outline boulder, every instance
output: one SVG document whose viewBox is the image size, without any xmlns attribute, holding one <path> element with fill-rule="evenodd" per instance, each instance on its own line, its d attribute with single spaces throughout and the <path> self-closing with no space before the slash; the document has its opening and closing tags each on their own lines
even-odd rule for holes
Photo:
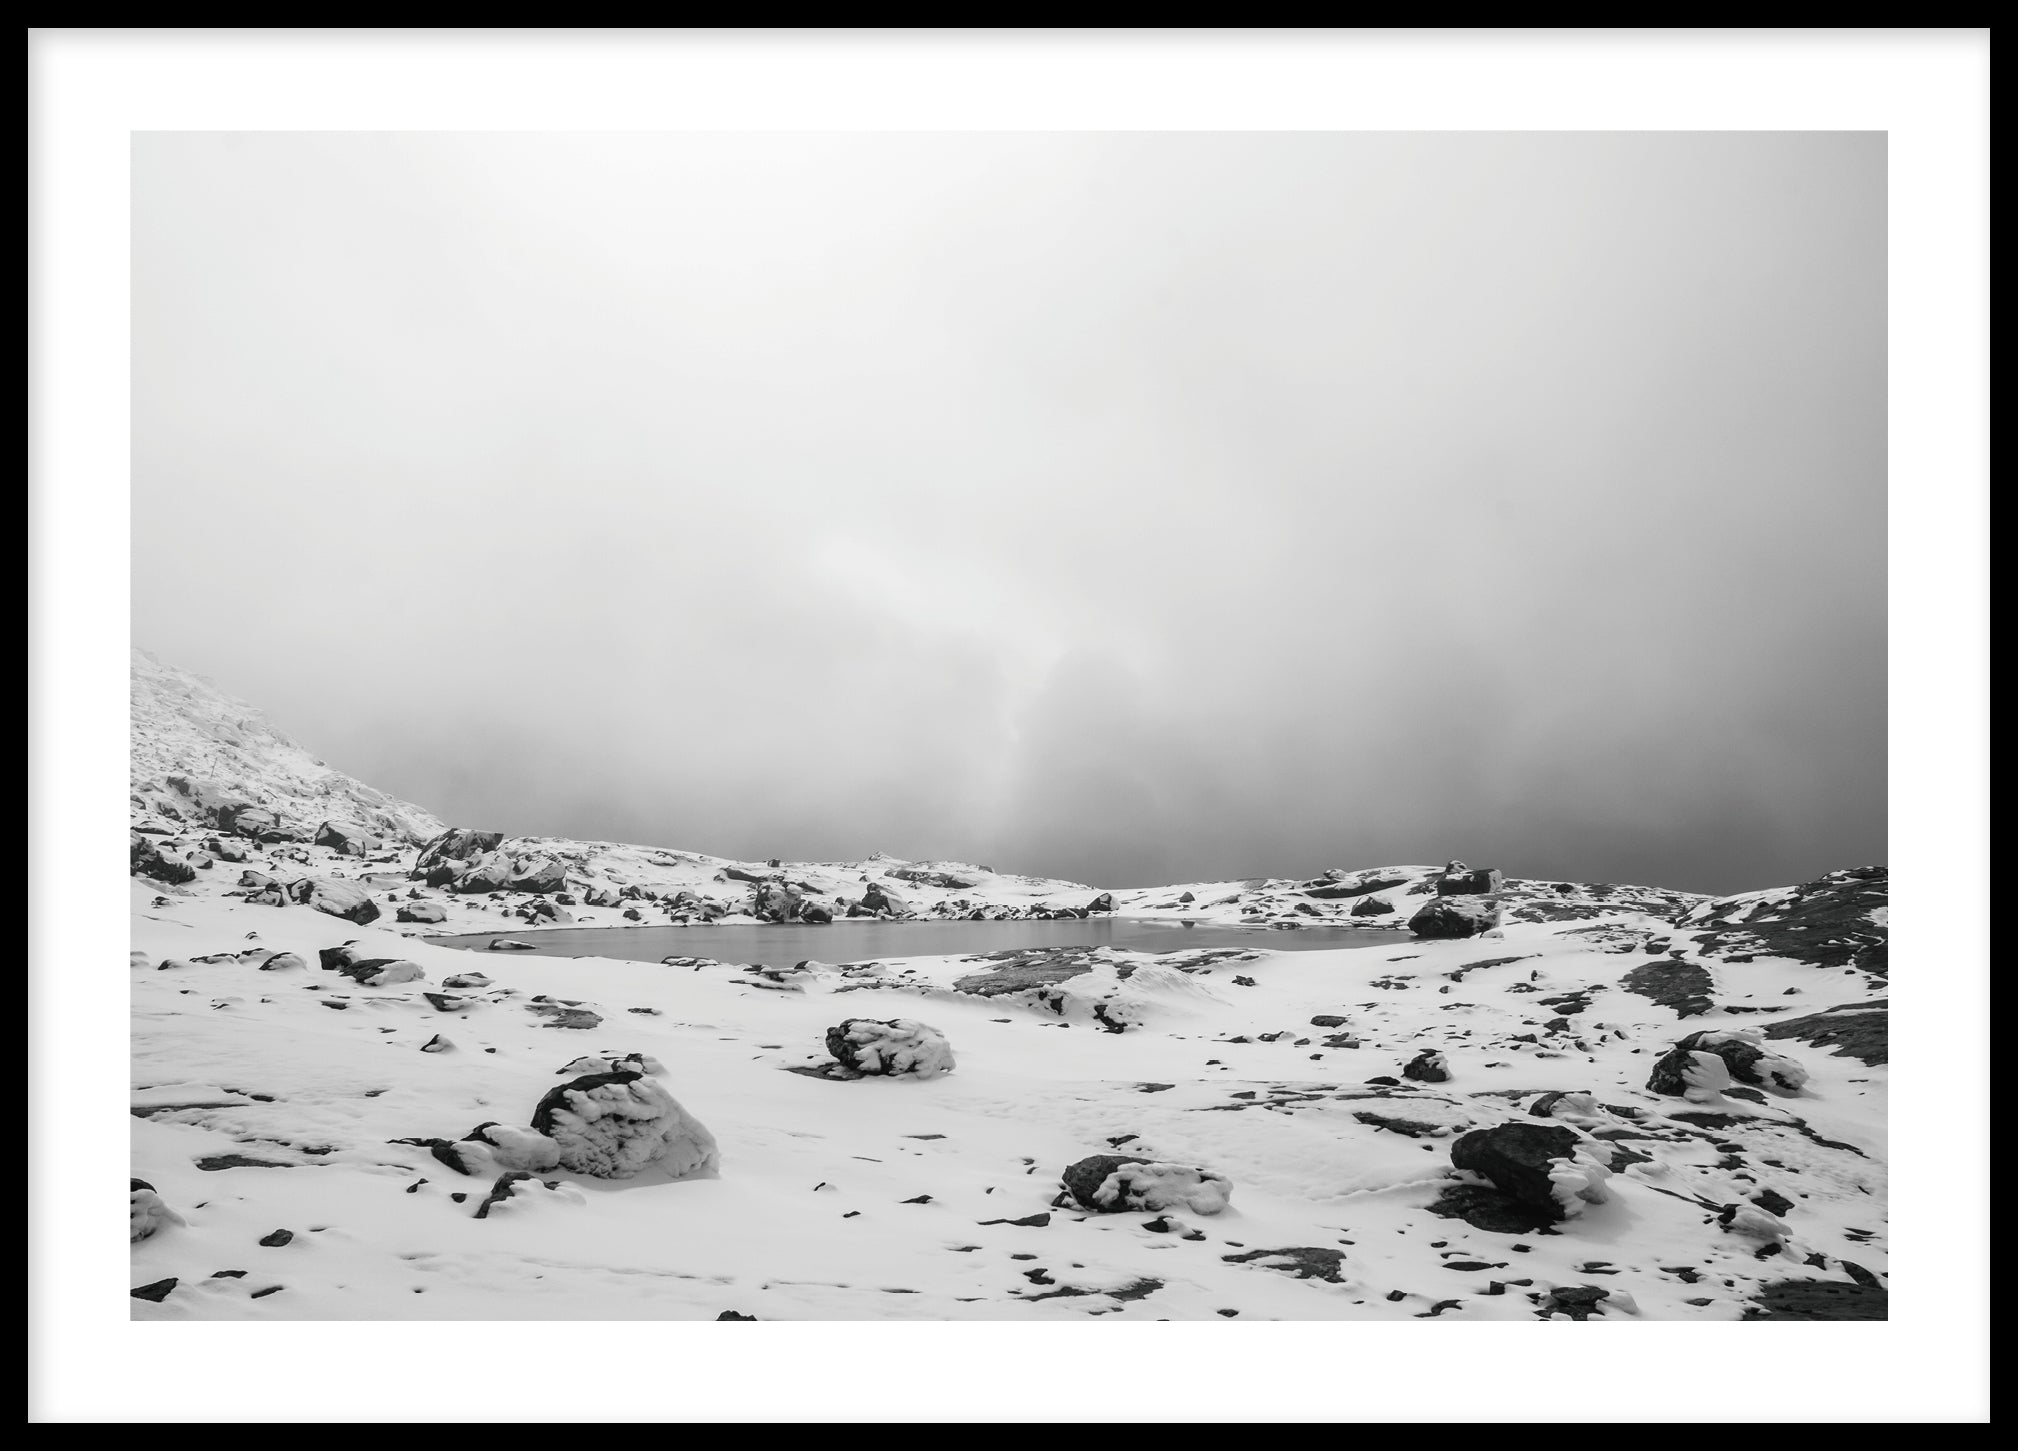
<svg viewBox="0 0 2018 1451">
<path fill-rule="evenodd" d="M 798 914 L 802 898 L 800 893 L 787 882 L 773 880 L 757 884 L 749 911 L 760 920 L 780 923 L 794 919 Z"/>
<path fill-rule="evenodd" d="M 472 894 L 504 890 L 514 874 L 514 864 L 509 855 L 501 851 L 495 851 L 475 859 L 458 871 L 451 862 L 438 863 L 426 877 L 430 885 L 436 885 L 438 877 L 446 877 L 441 883 L 457 893 Z"/>
<path fill-rule="evenodd" d="M 1392 914 L 1395 909 L 1390 903 L 1378 897 L 1368 897 L 1355 901 L 1348 914 L 1354 917 L 1363 917 Z"/>
<path fill-rule="evenodd" d="M 314 832 L 312 838 L 313 844 L 326 847 L 345 855 L 366 856 L 383 849 L 384 838 L 371 835 L 356 827 L 341 825 L 331 821 L 323 821 Z"/>
<path fill-rule="evenodd" d="M 288 885 L 288 895 L 318 911 L 361 925 L 376 921 L 381 914 L 381 909 L 365 888 L 355 882 L 304 878 Z"/>
<path fill-rule="evenodd" d="M 203 850 L 218 860 L 234 864 L 244 862 L 247 858 L 246 848 L 236 842 L 213 835 L 205 838 L 202 844 Z"/>
<path fill-rule="evenodd" d="M 607 884 L 595 884 L 586 889 L 582 896 L 583 905 L 597 907 L 618 907 L 624 899 L 616 888 Z"/>
<path fill-rule="evenodd" d="M 1502 873 L 1496 869 L 1470 869 L 1460 862 L 1453 861 L 1447 864 L 1444 870 L 1435 880 L 1435 895 L 1446 897 L 1496 893 L 1503 889 Z"/>
<path fill-rule="evenodd" d="M 1450 1158 L 1456 1168 L 1479 1174 L 1523 1205 L 1542 1212 L 1552 1220 L 1563 1216 L 1550 1174 L 1557 1161 L 1573 1158 L 1581 1141 L 1574 1130 L 1561 1125 L 1513 1122 L 1467 1132 L 1451 1143 Z"/>
<path fill-rule="evenodd" d="M 1114 899 L 1111 893 L 1102 891 L 1086 904 L 1085 911 L 1089 913 L 1111 913 L 1116 910 Z"/>
<path fill-rule="evenodd" d="M 893 916 L 911 916 L 912 909 L 909 902 L 880 882 L 871 882 L 866 885 L 861 904 L 862 908 L 869 913 L 886 913 Z"/>
<path fill-rule="evenodd" d="M 457 868 L 496 850 L 504 841 L 504 833 L 481 831 L 464 828 L 450 828 L 426 844 L 419 853 L 409 876 L 414 879 L 427 879 L 437 867 L 448 866 L 451 879 Z"/>
<path fill-rule="evenodd" d="M 149 836 L 134 831 L 130 836 L 130 870 L 132 875 L 172 884 L 179 884 L 194 880 L 197 868 L 180 854 L 165 850 Z"/>
<path fill-rule="evenodd" d="M 365 959 L 344 962 L 336 966 L 335 971 L 365 986 L 389 986 L 404 982 L 425 981 L 425 974 L 419 965 L 410 961 L 397 959 Z"/>
<path fill-rule="evenodd" d="M 806 901 L 801 904 L 798 915 L 800 921 L 811 924 L 820 925 L 830 924 L 833 919 L 832 910 L 826 905 L 811 901 Z"/>
<path fill-rule="evenodd" d="M 396 921 L 404 923 L 440 923 L 446 920 L 446 911 L 440 904 L 428 902 L 407 902 L 398 907 L 395 915 Z"/>
<path fill-rule="evenodd" d="M 1649 1091 L 1674 1097 L 1719 1092 L 1733 1082 L 1784 1094 L 1798 1093 L 1809 1074 L 1797 1061 L 1766 1050 L 1760 1030 L 1702 1030 L 1685 1035 L 1655 1064 L 1647 1082 Z M 1715 1066 L 1703 1060 L 1716 1059 Z"/>
<path fill-rule="evenodd" d="M 540 855 L 531 855 L 515 859 L 506 886 L 508 890 L 542 894 L 559 892 L 565 886 L 565 864 L 551 857 Z"/>
<path fill-rule="evenodd" d="M 1448 1082 L 1451 1076 L 1447 1061 L 1442 1053 L 1425 1049 L 1402 1068 L 1401 1073 L 1404 1079 L 1428 1083 Z"/>
<path fill-rule="evenodd" d="M 1473 895 L 1437 896 L 1411 916 L 1407 924 L 1408 930 L 1417 936 L 1427 938 L 1462 938 L 1475 936 L 1499 926 L 1499 908 L 1491 898 Z"/>
<path fill-rule="evenodd" d="M 546 1093 L 537 1105 L 531 1120 L 533 1130 L 554 1142 L 561 1167 L 598 1178 L 628 1179 L 647 1169 L 660 1170 L 675 1178 L 709 1173 L 719 1166 L 719 1153 L 714 1137 L 656 1082 L 632 1071 L 580 1076 Z"/>
<path fill-rule="evenodd" d="M 1191 1166 L 1126 1155 L 1094 1155 L 1069 1165 L 1060 1176 L 1064 1191 L 1081 1206 L 1100 1213 L 1183 1210 L 1203 1215 L 1215 1215 L 1226 1208 L 1233 1185 L 1224 1175 Z"/>
<path fill-rule="evenodd" d="M 951 1071 L 955 1064 L 949 1043 L 939 1030 L 916 1020 L 876 1020 L 853 1017 L 826 1031 L 826 1048 L 843 1067 L 859 1075 L 906 1076 L 929 1080 Z"/>
</svg>

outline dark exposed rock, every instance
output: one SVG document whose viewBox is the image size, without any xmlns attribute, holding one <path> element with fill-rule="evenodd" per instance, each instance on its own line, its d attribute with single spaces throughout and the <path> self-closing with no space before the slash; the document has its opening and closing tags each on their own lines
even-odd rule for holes
<svg viewBox="0 0 2018 1451">
<path fill-rule="evenodd" d="M 1350 911 L 1350 916 L 1361 917 L 1392 914 L 1395 909 L 1385 900 L 1375 897 L 1366 897 L 1354 903 Z"/>
<path fill-rule="evenodd" d="M 395 912 L 396 921 L 404 923 L 415 923 L 430 924 L 443 922 L 446 917 L 445 909 L 437 903 L 423 902 L 408 902 L 399 906 Z"/>
<path fill-rule="evenodd" d="M 1441 1053 L 1426 1048 L 1401 1069 L 1403 1078 L 1419 1082 L 1434 1083 L 1447 1082 L 1451 1077 L 1446 1059 Z"/>
<path fill-rule="evenodd" d="M 1471 937 L 1498 926 L 1498 907 L 1492 898 L 1475 894 L 1434 898 L 1414 914 L 1407 923 L 1408 930 L 1419 937 L 1441 939 Z"/>
<path fill-rule="evenodd" d="M 1429 1212 L 1442 1217 L 1460 1219 L 1476 1228 L 1494 1233 L 1515 1234 L 1534 1233 L 1556 1222 L 1560 1213 L 1558 1206 L 1541 1207 L 1524 1202 L 1497 1188 L 1483 1185 L 1455 1184 L 1444 1189 L 1437 1200 L 1428 1206 Z"/>
<path fill-rule="evenodd" d="M 166 1299 L 179 1283 L 178 1278 L 171 1276 L 148 1284 L 132 1288 L 129 1293 L 132 1298 L 158 1303 Z"/>
<path fill-rule="evenodd" d="M 1764 1284 L 1743 1317 L 1746 1321 L 1763 1320 L 1828 1321 L 1872 1321 L 1888 1319 L 1888 1291 L 1882 1285 L 1819 1280 L 1786 1280 Z"/>
<path fill-rule="evenodd" d="M 872 881 L 866 885 L 861 905 L 867 911 L 873 913 L 883 912 L 895 916 L 906 916 L 911 914 L 911 907 L 908 901 L 890 890 L 882 883 Z"/>
<path fill-rule="evenodd" d="M 744 1315 L 731 1310 L 723 1310 L 716 1318 L 716 1322 L 729 1321 L 739 1321 L 756 1322 L 759 1318 L 752 1315 Z"/>
<path fill-rule="evenodd" d="M 1783 1217 L 1796 1206 L 1793 1201 L 1771 1189 L 1765 1189 L 1751 1197 L 1751 1203 L 1777 1217 Z"/>
<path fill-rule="evenodd" d="M 1764 1037 L 1771 1039 L 1793 1039 L 1828 1048 L 1872 1066 L 1888 1063 L 1888 999 L 1878 999 L 1866 1003 L 1841 1005 L 1813 1015 L 1777 1021 L 1764 1029 Z"/>
<path fill-rule="evenodd" d="M 1110 913 L 1115 911 L 1114 898 L 1110 892 L 1101 892 L 1092 899 L 1086 906 L 1085 910 L 1089 913 Z"/>
<path fill-rule="evenodd" d="M 1498 893 L 1502 890 L 1503 882 L 1502 874 L 1496 869 L 1468 869 L 1461 863 L 1453 862 L 1435 879 L 1435 891 L 1438 896 L 1447 897 Z"/>
<path fill-rule="evenodd" d="M 1361 897 L 1403 885 L 1407 879 L 1402 877 L 1377 877 L 1340 880 L 1318 880 L 1302 884 L 1300 890 L 1312 898 L 1323 900 L 1335 900 Z"/>
<path fill-rule="evenodd" d="M 1679 1017 L 1699 1016 L 1712 1010 L 1715 1005 L 1710 996 L 1715 984 L 1709 972 L 1699 966 L 1670 959 L 1660 959 L 1640 966 L 1624 974 L 1619 981 L 1621 988 L 1675 1011 Z"/>
<path fill-rule="evenodd" d="M 294 1237 L 293 1232 L 282 1227 L 261 1238 L 258 1242 L 262 1247 L 281 1247 L 290 1243 Z"/>
<path fill-rule="evenodd" d="M 1263 1267 L 1294 1274 L 1298 1279 L 1316 1279 L 1332 1283 L 1343 1283 L 1342 1264 L 1345 1256 L 1342 1251 L 1326 1247 L 1303 1246 L 1274 1249 L 1261 1249 L 1221 1256 L 1224 1262 L 1237 1263 L 1285 1261 L 1281 1263 L 1265 1263 Z"/>
<path fill-rule="evenodd" d="M 1874 915 L 1888 904 L 1889 873 L 1884 866 L 1867 866 L 1836 871 L 1792 889 L 1782 897 L 1723 898 L 1696 905 L 1674 919 L 1683 930 L 1708 928 L 1693 935 L 1701 953 L 1737 962 L 1768 954 L 1827 968 L 1852 967 L 1882 978 L 1887 972 L 1887 928 Z"/>
<path fill-rule="evenodd" d="M 1574 1156 L 1580 1138 L 1567 1127 L 1517 1121 L 1468 1132 L 1455 1140 L 1449 1153 L 1454 1167 L 1479 1174 L 1526 1206 L 1550 1213 L 1550 1222 L 1562 1216 L 1549 1174 L 1551 1160 Z"/>
<path fill-rule="evenodd" d="M 1594 1314 L 1601 1314 L 1601 1305 L 1609 1296 L 1610 1292 L 1602 1287 L 1590 1286 L 1560 1286 L 1546 1294 L 1538 1307 L 1538 1314 L 1564 1313 L 1577 1322 L 1587 1320 Z"/>
</svg>

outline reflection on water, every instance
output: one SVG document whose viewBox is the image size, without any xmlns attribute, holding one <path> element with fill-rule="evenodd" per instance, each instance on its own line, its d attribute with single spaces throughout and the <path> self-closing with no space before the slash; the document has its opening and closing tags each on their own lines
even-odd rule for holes
<svg viewBox="0 0 2018 1451">
<path fill-rule="evenodd" d="M 678 954 L 734 962 L 788 963 L 808 959 L 833 963 L 912 956 L 972 954 L 1041 946 L 1110 946 L 1145 952 L 1169 952 L 1202 947 L 1235 947 L 1282 951 L 1379 947 L 1414 941 L 1406 931 L 1391 929 L 1316 927 L 1291 930 L 1228 927 L 1126 918 L 1092 917 L 1084 919 L 1019 921 L 844 921 L 826 925 L 719 925 L 556 928 L 431 937 L 431 944 L 482 950 L 495 938 L 510 938 L 530 944 L 534 954 L 560 957 L 593 956 L 652 962 Z"/>
</svg>

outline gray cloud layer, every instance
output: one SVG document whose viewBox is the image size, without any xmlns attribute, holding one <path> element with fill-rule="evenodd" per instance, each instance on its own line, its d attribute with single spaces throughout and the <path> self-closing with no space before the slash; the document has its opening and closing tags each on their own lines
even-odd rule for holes
<svg viewBox="0 0 2018 1451">
<path fill-rule="evenodd" d="M 251 700 L 333 763 L 462 823 L 768 857 L 945 856 L 1117 885 L 1459 856 L 1523 874 L 1742 890 L 1885 857 L 1885 152 L 1881 134 L 1215 134 L 816 136 L 149 135 L 134 142 L 134 639 Z"/>
</svg>

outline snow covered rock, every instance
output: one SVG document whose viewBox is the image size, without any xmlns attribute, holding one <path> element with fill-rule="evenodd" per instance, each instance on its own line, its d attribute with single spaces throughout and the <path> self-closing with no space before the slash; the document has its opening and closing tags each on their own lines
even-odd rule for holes
<svg viewBox="0 0 2018 1451">
<path fill-rule="evenodd" d="M 502 1170 L 548 1172 L 561 1166 L 560 1146 L 555 1140 L 535 1130 L 487 1121 L 475 1127 L 456 1144 L 456 1151 L 466 1164 L 480 1164 L 485 1161 Z"/>
<path fill-rule="evenodd" d="M 440 923 L 446 920 L 446 910 L 439 903 L 421 902 L 409 902 L 399 906 L 395 915 L 396 921 L 404 923 Z"/>
<path fill-rule="evenodd" d="M 329 848 L 343 855 L 363 857 L 384 849 L 384 839 L 357 828 L 326 820 L 319 825 L 312 837 L 313 844 Z"/>
<path fill-rule="evenodd" d="M 1113 895 L 1109 892 L 1101 892 L 1092 899 L 1086 906 L 1085 910 L 1089 913 L 1111 913 L 1116 910 Z"/>
<path fill-rule="evenodd" d="M 1483 1176 L 1498 1189 L 1529 1208 L 1543 1211 L 1540 1217 L 1551 1222 L 1568 1212 L 1564 1197 L 1557 1192 L 1558 1181 L 1553 1175 L 1559 1164 L 1576 1164 L 1581 1138 L 1569 1127 L 1547 1124 L 1513 1122 L 1464 1133 L 1452 1143 L 1450 1155 L 1453 1166 Z M 1572 1187 L 1568 1192 L 1573 1198 L 1585 1184 Z"/>
<path fill-rule="evenodd" d="M 365 986 L 382 987 L 400 983 L 425 980 L 425 972 L 418 964 L 402 959 L 367 959 L 345 962 L 336 968 L 339 973 Z"/>
<path fill-rule="evenodd" d="M 562 1168 L 599 1178 L 631 1178 L 648 1168 L 660 1169 L 676 1178 L 706 1173 L 719 1167 L 719 1153 L 714 1137 L 657 1083 L 633 1071 L 586 1075 L 554 1088 L 541 1099 L 532 1116 L 532 1128 L 555 1142 Z"/>
<path fill-rule="evenodd" d="M 1589 1146 L 1580 1143 L 1570 1156 L 1552 1162 L 1549 1171 L 1551 1192 L 1565 1218 L 1581 1214 L 1585 1203 L 1605 1203 L 1611 1196 L 1603 1184 L 1613 1171 L 1593 1154 Z"/>
<path fill-rule="evenodd" d="M 280 951 L 266 957 L 257 965 L 260 971 L 306 970 L 308 963 L 300 954 L 289 951 Z"/>
<path fill-rule="evenodd" d="M 509 855 L 501 851 L 495 851 L 474 861 L 458 874 L 447 863 L 437 867 L 428 878 L 430 885 L 435 884 L 435 878 L 446 871 L 451 874 L 444 884 L 457 893 L 470 894 L 504 890 L 510 882 L 514 873 L 514 865 Z"/>
<path fill-rule="evenodd" d="M 616 888 L 605 884 L 596 884 L 589 887 L 584 891 L 582 899 L 584 905 L 598 907 L 618 907 L 623 899 Z"/>
<path fill-rule="evenodd" d="M 826 1032 L 827 1050 L 845 1067 L 859 1074 L 935 1078 L 952 1070 L 955 1062 L 946 1037 L 937 1029 L 916 1020 L 901 1019 L 885 1021 L 860 1018 L 846 1020 Z"/>
<path fill-rule="evenodd" d="M 167 1206 L 149 1182 L 135 1178 L 130 1180 L 130 1209 L 131 1241 L 136 1242 L 150 1237 L 163 1228 L 171 1225 L 182 1226 L 187 1222 Z"/>
<path fill-rule="evenodd" d="M 1409 919 L 1406 927 L 1416 936 L 1428 938 L 1461 938 L 1479 935 L 1498 927 L 1499 910 L 1491 898 L 1477 895 L 1436 896 Z"/>
<path fill-rule="evenodd" d="M 1069 1165 L 1060 1176 L 1063 1189 L 1080 1205 L 1096 1212 L 1159 1211 L 1182 1209 L 1202 1215 L 1213 1215 L 1225 1210 L 1232 1191 L 1231 1181 L 1219 1173 L 1191 1166 L 1124 1155 L 1094 1155 Z"/>
<path fill-rule="evenodd" d="M 911 915 L 912 909 L 909 902 L 880 882 L 871 882 L 866 885 L 860 908 L 867 913 L 884 913 L 899 917 Z"/>
<path fill-rule="evenodd" d="M 182 855 L 165 849 L 150 836 L 133 831 L 130 835 L 130 870 L 132 875 L 172 884 L 186 883 L 195 879 L 198 869 Z"/>
<path fill-rule="evenodd" d="M 568 1204 L 579 1206 L 586 1203 L 585 1197 L 578 1191 L 557 1181 L 542 1181 L 534 1173 L 513 1170 L 499 1176 L 484 1200 L 480 1202 L 472 1217 L 478 1219 L 486 1219 L 505 1206 L 521 1207 L 542 1202 Z"/>
<path fill-rule="evenodd" d="M 1794 1060 L 1766 1050 L 1761 1030 L 1702 1030 L 1683 1037 L 1655 1064 L 1646 1084 L 1651 1092 L 1673 1096 L 1719 1093 L 1734 1082 L 1785 1094 L 1797 1093 L 1808 1078 L 1806 1069 Z"/>
<path fill-rule="evenodd" d="M 408 876 L 415 880 L 426 880 L 439 868 L 446 868 L 449 881 L 471 862 L 496 850 L 504 840 L 504 833 L 479 831 L 466 828 L 450 828 L 431 840 L 422 848 Z"/>
<path fill-rule="evenodd" d="M 375 921 L 381 914 L 380 908 L 364 888 L 353 882 L 304 878 L 288 885 L 288 896 L 318 911 L 361 925 Z"/>
<path fill-rule="evenodd" d="M 565 865 L 555 858 L 539 855 L 532 855 L 515 859 L 506 885 L 509 890 L 542 894 L 559 892 L 565 887 Z"/>
<path fill-rule="evenodd" d="M 1449 1081 L 1451 1076 L 1447 1061 L 1443 1054 L 1434 1050 L 1425 1049 L 1401 1069 L 1402 1078 L 1427 1083 L 1439 1083 Z"/>
</svg>

